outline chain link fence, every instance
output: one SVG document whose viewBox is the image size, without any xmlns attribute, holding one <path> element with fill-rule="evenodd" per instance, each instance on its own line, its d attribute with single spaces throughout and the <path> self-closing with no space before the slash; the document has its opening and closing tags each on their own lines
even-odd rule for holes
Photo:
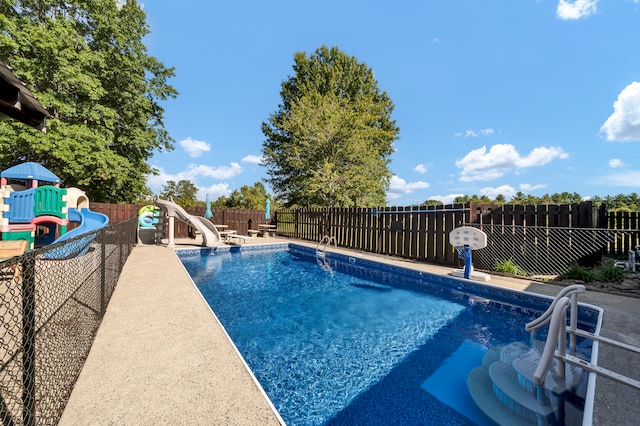
<svg viewBox="0 0 640 426">
<path fill-rule="evenodd" d="M 7 260 L 0 262 L 0 420 L 2 425 L 53 425 L 57 424 L 86 359 L 122 269 L 136 241 L 137 219 L 132 219 L 58 244 L 47 246 Z"/>
<path fill-rule="evenodd" d="M 465 224 L 480 229 L 487 234 L 488 245 L 484 248 L 473 252 L 473 263 L 475 268 L 494 272 L 497 264 L 508 262 L 522 271 L 530 278 L 559 275 L 567 271 L 573 264 L 580 264 L 586 266 L 593 266 L 598 263 L 611 247 L 621 244 L 623 240 L 637 237 L 639 230 L 626 230 L 583 228 L 494 225 Z"/>
</svg>

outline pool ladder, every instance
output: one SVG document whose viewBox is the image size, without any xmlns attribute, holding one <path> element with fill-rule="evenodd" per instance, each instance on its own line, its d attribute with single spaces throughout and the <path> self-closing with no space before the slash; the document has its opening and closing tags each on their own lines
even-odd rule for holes
<svg viewBox="0 0 640 426">
<path fill-rule="evenodd" d="M 326 249 L 332 245 L 337 249 L 337 245 L 336 240 L 334 236 L 324 236 L 321 240 L 316 247 L 316 259 L 318 263 L 323 269 L 331 271 L 331 268 L 329 264 L 326 259 Z"/>
<path fill-rule="evenodd" d="M 331 246 L 332 243 L 335 248 L 337 248 L 336 240 L 334 236 L 327 236 L 325 235 L 321 240 L 316 247 L 316 257 L 323 258 L 325 257 L 325 253 L 327 248 Z"/>
</svg>

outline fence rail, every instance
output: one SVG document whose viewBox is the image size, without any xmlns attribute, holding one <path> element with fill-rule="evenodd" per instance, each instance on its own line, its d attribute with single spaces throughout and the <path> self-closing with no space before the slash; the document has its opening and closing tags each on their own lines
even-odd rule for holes
<svg viewBox="0 0 640 426">
<path fill-rule="evenodd" d="M 49 246 L 0 262 L 0 386 L 0 424 L 5 425 L 53 425 L 57 424 L 88 354 L 122 269 L 136 241 L 136 220 L 132 219 L 61 243 Z"/>
<path fill-rule="evenodd" d="M 495 257 L 485 265 L 489 270 L 497 258 L 505 260 L 518 258 L 524 244 L 529 248 L 525 251 L 529 257 L 552 251 L 557 258 L 545 257 L 549 262 L 546 266 L 532 264 L 531 273 L 557 274 L 563 272 L 570 263 L 579 261 L 585 264 L 593 264 L 604 255 L 623 256 L 640 243 L 638 229 L 640 213 L 607 212 L 605 206 L 595 207 L 591 201 L 577 204 L 557 205 L 530 205 L 456 204 L 441 206 L 390 207 L 378 210 L 369 208 L 327 209 L 279 209 L 275 214 L 278 235 L 318 242 L 325 234 L 334 236 L 338 245 L 342 247 L 435 263 L 455 266 L 459 264 L 456 252 L 449 242 L 449 232 L 456 227 L 466 224 L 488 230 L 490 246 L 501 250 L 492 252 Z M 504 240 L 504 235 L 511 235 L 511 242 Z M 577 249 L 581 243 L 590 246 Z"/>
<path fill-rule="evenodd" d="M 607 245 L 606 251 L 609 255 L 620 256 L 625 256 L 631 250 L 635 249 L 636 246 L 640 244 L 640 233 L 637 232 L 640 226 L 640 212 L 609 212 L 603 219 L 601 228 L 615 230 L 619 237 L 610 241 Z"/>
<path fill-rule="evenodd" d="M 265 210 L 255 210 L 227 208 L 211 208 L 212 216 L 210 220 L 215 224 L 225 225 L 241 234 L 246 235 L 249 229 L 258 229 L 258 224 L 267 224 L 271 222 L 269 219 L 265 219 Z M 148 204 L 123 204 L 91 203 L 91 210 L 107 215 L 110 219 L 110 223 L 118 223 L 122 221 L 126 221 L 137 217 L 139 209 Z M 188 238 L 190 234 L 188 225 L 176 220 L 175 227 L 175 237 Z M 185 211 L 194 216 L 204 216 L 205 212 L 205 207 L 186 207 Z"/>
<path fill-rule="evenodd" d="M 282 236 L 318 242 L 325 234 L 334 236 L 338 245 L 342 247 L 433 263 L 455 266 L 459 265 L 457 254 L 449 242 L 449 234 L 452 229 L 463 224 L 497 227 L 514 227 L 509 232 L 514 235 L 520 235 L 518 228 L 557 228 L 552 235 L 568 234 L 570 229 L 605 229 L 615 231 L 602 247 L 598 248 L 600 254 L 581 258 L 586 264 L 596 262 L 601 255 L 623 257 L 640 243 L 640 236 L 637 230 L 640 223 L 640 212 L 608 212 L 603 204 L 599 208 L 588 202 L 560 205 L 540 205 L 454 204 L 443 206 L 418 206 L 373 208 L 345 208 L 325 209 L 319 208 L 277 209 L 272 222 L 277 224 L 277 233 Z M 244 235 L 250 229 L 257 229 L 258 225 L 271 222 L 264 218 L 264 211 L 221 208 L 212 208 L 213 223 L 226 225 Z M 92 203 L 92 209 L 108 215 L 113 223 L 135 217 L 141 205 L 120 205 Z M 189 237 L 188 225 L 176 222 L 176 237 Z M 190 214 L 204 216 L 204 207 L 185 208 Z M 567 235 L 561 239 L 573 241 L 574 236 Z M 566 259 L 572 259 L 574 255 L 566 254 Z M 507 256 L 506 252 L 500 252 L 501 257 Z"/>
<path fill-rule="evenodd" d="M 318 241 L 325 235 L 334 235 L 338 246 L 376 253 L 436 263 L 457 264 L 457 257 L 448 242 L 448 233 L 465 222 L 470 210 L 460 203 L 444 206 L 431 206 L 391 207 L 376 209 L 369 208 L 303 209 L 280 209 L 276 212 L 277 234 L 289 237 L 313 241 Z"/>
</svg>

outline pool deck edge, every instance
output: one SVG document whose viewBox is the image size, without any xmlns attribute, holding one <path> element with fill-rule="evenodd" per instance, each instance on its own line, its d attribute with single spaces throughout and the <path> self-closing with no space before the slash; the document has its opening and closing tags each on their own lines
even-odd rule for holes
<svg viewBox="0 0 640 426">
<path fill-rule="evenodd" d="M 90 424 L 111 425 L 156 425 L 160 424 L 201 425 L 279 425 L 279 421 L 215 318 L 195 287 L 173 250 L 160 246 L 140 246 L 134 248 L 124 268 L 88 357 L 61 418 L 60 425 L 86 425 Z"/>
</svg>

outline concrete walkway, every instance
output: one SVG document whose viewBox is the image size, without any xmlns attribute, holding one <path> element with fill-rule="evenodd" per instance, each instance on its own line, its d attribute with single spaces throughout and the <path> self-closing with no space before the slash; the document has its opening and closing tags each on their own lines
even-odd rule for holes
<svg viewBox="0 0 640 426">
<path fill-rule="evenodd" d="M 197 291 L 173 251 L 165 247 L 141 246 L 134 249 L 126 264 L 88 358 L 61 419 L 60 425 L 278 425 L 280 421 L 212 313 Z M 592 292 L 580 296 L 578 300 L 602 307 L 605 311 L 602 335 L 640 347 L 640 299 Z M 600 378 L 597 382 L 593 425 L 633 425 L 640 419 L 640 391 Z M 640 380 L 640 356 L 601 345 L 598 364 Z M 546 294 L 555 295 L 561 288 L 557 286 L 494 276 L 489 284 Z M 355 256 L 379 259 L 436 273 L 447 274 L 452 269 L 386 257 L 341 250 Z M 278 240 L 259 238 L 257 242 L 273 242 Z M 194 247 L 192 240 L 181 243 Z"/>
<path fill-rule="evenodd" d="M 66 425 L 279 425 L 278 419 L 207 305 L 196 290 L 181 263 L 172 250 L 159 246 L 143 246 L 134 248 L 125 266 L 87 360 L 59 424 Z"/>
</svg>

